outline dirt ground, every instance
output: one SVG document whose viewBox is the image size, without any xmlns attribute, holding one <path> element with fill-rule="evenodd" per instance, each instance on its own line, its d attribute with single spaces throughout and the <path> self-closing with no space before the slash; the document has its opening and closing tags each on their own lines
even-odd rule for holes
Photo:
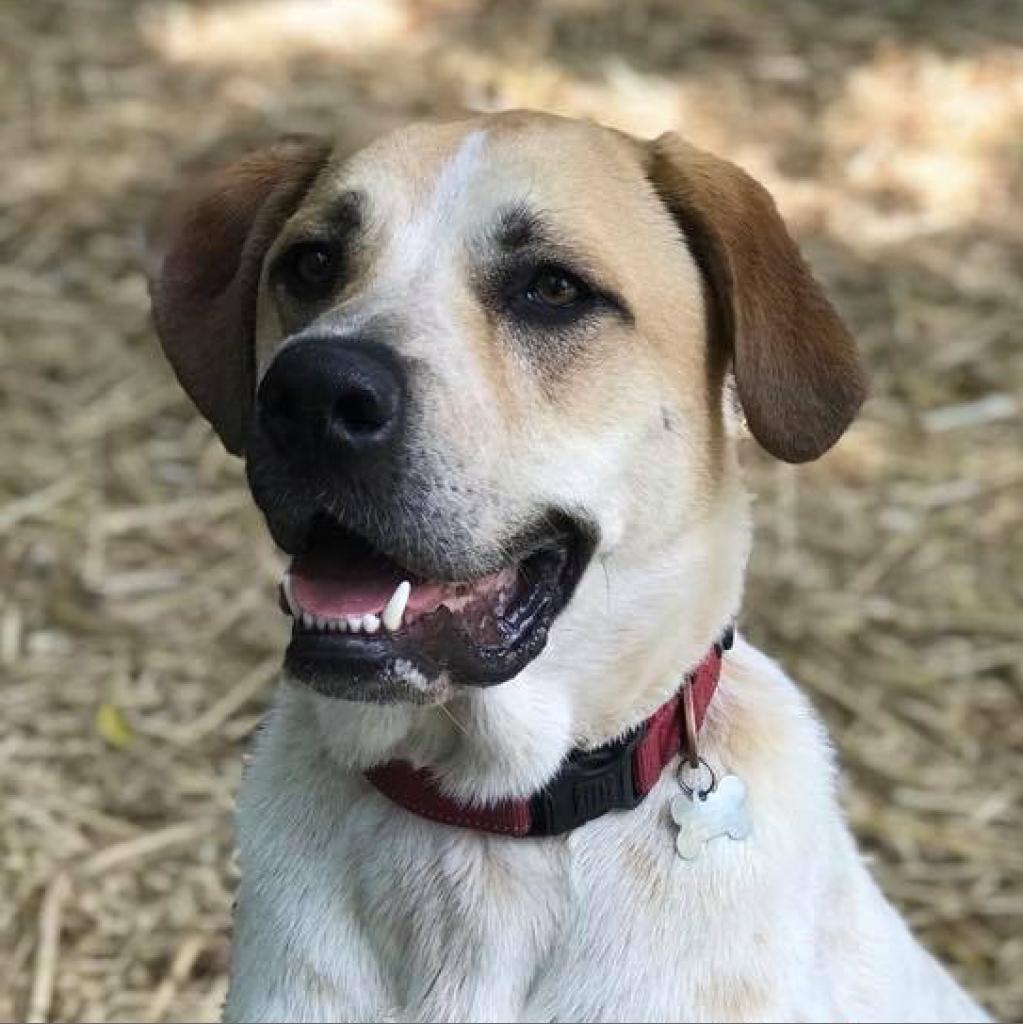
<svg viewBox="0 0 1023 1024">
<path fill-rule="evenodd" d="M 744 455 L 757 501 L 757 542 L 742 625 L 807 687 L 831 726 L 843 768 L 845 803 L 881 882 L 926 942 L 1004 1020 L 1023 1017 L 1023 673 L 1023 458 L 1023 5 L 1013 2 L 759 2 L 563 0 L 252 0 L 163 4 L 110 0 L 7 0 L 0 11 L 0 1018 L 65 1021 L 214 1020 L 224 993 L 233 884 L 230 813 L 247 741 L 269 692 L 287 631 L 273 599 L 279 562 L 247 500 L 241 473 L 176 389 L 148 325 L 141 230 L 185 166 L 209 165 L 290 129 L 347 133 L 367 106 L 402 116 L 523 104 L 594 117 L 647 136 L 672 127 L 745 165 L 771 188 L 862 345 L 873 373 L 873 393 L 860 422 L 832 455 L 805 469 L 774 465 L 750 444 Z"/>
</svg>

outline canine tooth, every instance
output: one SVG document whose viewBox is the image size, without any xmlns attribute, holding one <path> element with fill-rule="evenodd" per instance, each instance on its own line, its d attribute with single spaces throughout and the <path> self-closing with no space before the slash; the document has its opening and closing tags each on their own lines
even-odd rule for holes
<svg viewBox="0 0 1023 1024">
<path fill-rule="evenodd" d="M 411 585 L 409 581 L 402 581 L 398 585 L 382 612 L 380 618 L 386 629 L 390 631 L 396 631 L 401 625 L 404 614 L 411 592 Z"/>
<path fill-rule="evenodd" d="M 282 589 L 292 617 L 296 619 L 301 618 L 302 613 L 300 608 L 294 597 L 292 579 L 290 573 L 285 573 L 282 579 Z"/>
<path fill-rule="evenodd" d="M 302 624 L 307 629 L 313 629 L 315 622 L 314 616 L 307 612 L 303 612 L 301 616 Z"/>
<path fill-rule="evenodd" d="M 348 630 L 354 633 L 361 631 L 362 621 L 362 615 L 348 615 L 346 619 Z"/>
<path fill-rule="evenodd" d="M 373 634 L 379 629 L 381 622 L 379 617 L 374 614 L 370 613 L 364 615 L 362 619 L 362 629 L 368 634 Z"/>
</svg>

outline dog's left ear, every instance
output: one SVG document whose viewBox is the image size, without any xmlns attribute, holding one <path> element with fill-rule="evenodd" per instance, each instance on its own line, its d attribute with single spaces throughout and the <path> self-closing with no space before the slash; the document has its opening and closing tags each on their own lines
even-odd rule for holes
<svg viewBox="0 0 1023 1024">
<path fill-rule="evenodd" d="M 854 341 L 812 275 L 766 190 L 737 166 L 698 149 L 669 133 L 646 145 L 644 152 L 648 177 L 675 218 L 706 281 L 710 341 L 731 356 L 739 399 L 752 434 L 769 453 L 790 463 L 817 459 L 841 437 L 866 396 L 866 377 Z"/>
<path fill-rule="evenodd" d="M 331 146 L 314 136 L 292 136 L 246 156 L 191 188 L 173 205 L 155 245 L 163 252 L 149 281 L 153 315 L 163 349 L 182 386 L 232 454 L 242 455 L 250 424 L 255 387 L 254 335 L 258 284 L 265 253 L 326 162 Z"/>
</svg>

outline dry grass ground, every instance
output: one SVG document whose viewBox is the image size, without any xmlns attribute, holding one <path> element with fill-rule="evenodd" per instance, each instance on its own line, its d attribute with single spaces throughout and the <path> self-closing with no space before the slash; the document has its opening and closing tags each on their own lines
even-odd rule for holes
<svg viewBox="0 0 1023 1024">
<path fill-rule="evenodd" d="M 184 164 L 208 163 L 297 126 L 344 132 L 365 103 L 421 115 L 457 105 L 532 105 L 595 116 L 644 134 L 674 127 L 745 164 L 771 186 L 863 345 L 874 374 L 874 394 L 857 429 L 822 463 L 798 470 L 770 464 L 749 447 L 749 481 L 758 494 L 758 537 L 743 625 L 810 689 L 832 728 L 845 771 L 845 802 L 882 881 L 926 941 L 1005 1020 L 1023 1016 L 1023 716 L 1021 710 L 1023 567 L 1023 342 L 1023 10 L 1017 2 L 760 2 L 392 0 L 254 0 L 144 5 L 124 0 L 10 0 L 0 8 L 0 452 L 0 1019 L 194 1020 L 215 1018 L 224 991 L 232 876 L 230 814 L 246 740 L 266 700 L 286 631 L 272 596 L 278 563 L 247 500 L 241 474 L 182 398 L 155 350 L 140 267 L 140 227 Z"/>
</svg>

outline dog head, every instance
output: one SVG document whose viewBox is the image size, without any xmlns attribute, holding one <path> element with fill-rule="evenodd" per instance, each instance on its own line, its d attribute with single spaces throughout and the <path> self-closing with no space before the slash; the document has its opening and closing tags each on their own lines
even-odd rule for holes
<svg viewBox="0 0 1023 1024">
<path fill-rule="evenodd" d="M 405 127 L 344 160 L 322 139 L 294 138 L 240 161 L 186 197 L 152 290 L 156 327 L 180 381 L 231 451 L 246 456 L 249 482 L 276 542 L 295 559 L 284 583 L 285 605 L 296 621 L 286 663 L 291 676 L 328 695 L 355 699 L 433 701 L 520 675 L 548 661 L 576 688 L 575 700 L 595 700 L 594 673 L 610 674 L 625 648 L 642 650 L 652 679 L 710 641 L 736 607 L 746 549 L 745 521 L 723 397 L 729 370 L 751 433 L 768 452 L 790 462 L 816 458 L 838 439 L 862 402 L 865 382 L 853 342 L 816 284 L 766 192 L 738 168 L 668 135 L 649 144 L 587 123 L 515 111 L 456 123 Z"/>
</svg>

